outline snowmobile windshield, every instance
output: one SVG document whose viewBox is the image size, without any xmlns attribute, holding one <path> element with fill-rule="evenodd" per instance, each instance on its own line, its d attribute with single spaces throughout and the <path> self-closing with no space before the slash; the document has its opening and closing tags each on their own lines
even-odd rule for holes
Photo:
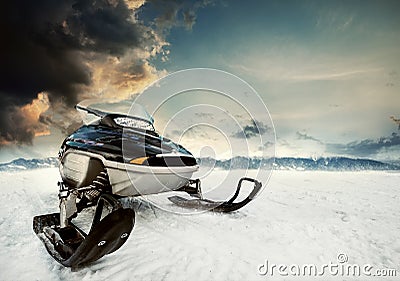
<svg viewBox="0 0 400 281">
<path fill-rule="evenodd" d="M 154 120 L 150 114 L 146 110 L 142 105 L 135 103 L 131 101 L 117 101 L 119 102 L 92 100 L 86 100 L 75 106 L 82 115 L 84 123 L 87 124 L 92 123 L 104 117 L 109 115 L 113 116 L 113 121 L 118 125 L 122 127 L 137 128 L 147 130 L 154 131 Z"/>
</svg>

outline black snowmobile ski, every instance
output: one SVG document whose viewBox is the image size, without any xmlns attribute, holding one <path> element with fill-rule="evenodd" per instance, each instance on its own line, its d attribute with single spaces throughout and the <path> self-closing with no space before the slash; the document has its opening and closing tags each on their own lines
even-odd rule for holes
<svg viewBox="0 0 400 281">
<path fill-rule="evenodd" d="M 187 199 L 180 196 L 176 196 L 168 197 L 169 200 L 180 207 L 197 209 L 200 210 L 206 210 L 216 212 L 228 213 L 239 209 L 248 204 L 256 195 L 261 189 L 262 185 L 260 182 L 252 178 L 244 177 L 239 180 L 237 188 L 235 194 L 227 201 L 214 201 L 202 198 L 201 188 L 199 179 L 195 180 L 191 180 L 189 184 L 195 184 L 195 187 L 190 186 L 185 186 L 179 190 L 184 191 L 190 195 L 196 197 L 196 199 Z M 234 202 L 237 197 L 238 197 L 243 181 L 253 182 L 254 184 L 253 190 L 251 192 L 246 198 L 238 202 Z"/>
<path fill-rule="evenodd" d="M 133 210 L 129 208 L 125 209 L 121 205 L 115 198 L 108 194 L 102 194 L 98 201 L 92 225 L 89 234 L 87 234 L 76 226 L 71 222 L 65 227 L 60 227 L 60 213 L 55 213 L 33 217 L 33 229 L 36 234 L 44 244 L 50 255 L 60 263 L 67 267 L 78 267 L 97 260 L 104 256 L 117 250 L 126 242 L 133 228 L 135 220 L 135 215 Z M 102 218 L 103 211 L 106 207 L 106 203 L 113 211 Z"/>
</svg>

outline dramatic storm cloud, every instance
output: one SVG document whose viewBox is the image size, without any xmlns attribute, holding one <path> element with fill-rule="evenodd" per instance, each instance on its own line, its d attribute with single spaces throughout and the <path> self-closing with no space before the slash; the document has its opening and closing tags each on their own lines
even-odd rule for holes
<svg viewBox="0 0 400 281">
<path fill-rule="evenodd" d="M 41 91 L 49 91 L 51 100 L 62 98 L 68 103 L 76 103 L 78 86 L 89 85 L 91 80 L 91 70 L 85 62 L 96 54 L 123 55 L 127 48 L 146 46 L 148 40 L 154 39 L 150 33 L 146 33 L 143 27 L 131 21 L 131 13 L 123 1 L 117 1 L 113 4 L 106 1 L 52 1 L 41 0 L 37 1 L 10 1 L 3 4 L 1 10 L 1 28 L 2 40 L 0 56 L 3 66 L 0 71 L 2 82 L 0 86 L 1 91 L 7 98 L 2 101 L 19 105 L 28 103 Z"/>
<path fill-rule="evenodd" d="M 155 20 L 160 26 L 156 27 L 146 24 L 138 19 L 137 13 L 144 4 L 144 0 L 100 0 L 96 1 L 84 0 L 75 0 L 53 1 L 49 0 L 27 1 L 3 1 L 0 8 L 0 32 L 1 36 L 0 57 L 2 64 L 0 68 L 0 104 L 1 108 L 0 121 L 0 146 L 7 144 L 30 144 L 35 135 L 50 134 L 49 127 L 61 129 L 65 134 L 80 124 L 72 112 L 73 106 L 83 98 L 102 97 L 121 99 L 141 91 L 144 87 L 164 72 L 156 69 L 150 64 L 151 59 L 159 55 L 166 57 L 163 47 L 168 45 L 163 32 L 157 30 L 174 25 L 178 14 L 185 15 L 182 21 L 189 27 L 193 25 L 195 19 L 194 12 L 202 4 L 195 4 L 194 8 L 188 9 L 180 2 L 175 1 L 161 2 L 152 0 L 150 4 L 160 10 L 160 16 Z"/>
</svg>

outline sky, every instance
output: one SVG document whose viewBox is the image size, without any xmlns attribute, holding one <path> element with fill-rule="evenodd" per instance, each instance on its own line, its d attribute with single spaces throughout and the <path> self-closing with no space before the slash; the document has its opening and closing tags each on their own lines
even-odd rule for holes
<svg viewBox="0 0 400 281">
<path fill-rule="evenodd" d="M 270 112 L 276 134 L 275 155 L 299 157 L 344 156 L 400 161 L 400 19 L 397 12 L 400 8 L 400 1 L 247 1 L 209 0 L 195 1 L 149 0 L 59 1 L 40 0 L 36 1 L 15 1 L 0 4 L 0 29 L 3 39 L 0 48 L 0 107 L 0 163 L 19 157 L 35 158 L 55 155 L 64 137 L 79 126 L 80 120 L 72 106 L 87 98 L 128 98 L 143 91 L 153 81 L 173 72 L 189 68 L 214 68 L 234 74 L 249 83 L 260 96 Z M 207 95 L 203 94 L 203 102 L 207 100 Z"/>
</svg>

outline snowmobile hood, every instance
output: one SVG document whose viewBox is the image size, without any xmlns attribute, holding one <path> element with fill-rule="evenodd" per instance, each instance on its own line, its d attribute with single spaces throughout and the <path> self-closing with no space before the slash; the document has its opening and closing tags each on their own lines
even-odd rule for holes
<svg viewBox="0 0 400 281">
<path fill-rule="evenodd" d="M 153 160 L 155 166 L 164 166 L 161 159 L 166 156 L 174 155 L 180 158 L 186 166 L 191 166 L 197 164 L 195 159 L 190 152 L 180 145 L 172 141 L 157 134 L 156 132 L 136 129 L 128 129 L 117 126 L 112 126 L 101 124 L 95 125 L 84 125 L 65 139 L 60 151 L 60 157 L 62 157 L 63 153 L 70 148 L 94 153 L 102 155 L 105 159 L 125 163 L 136 163 L 132 160 L 139 159 L 156 158 L 159 160 Z"/>
<path fill-rule="evenodd" d="M 76 107 L 84 116 L 89 115 L 96 117 L 66 138 L 60 150 L 60 159 L 64 154 L 64 152 L 70 148 L 93 153 L 98 154 L 109 160 L 124 163 L 128 163 L 140 165 L 159 166 L 190 166 L 197 165 L 196 161 L 192 154 L 180 145 L 171 140 L 159 135 L 155 130 L 153 125 L 154 121 L 150 114 L 140 105 L 123 102 L 115 103 L 101 103 L 91 100 L 79 103 Z M 120 112 L 127 112 L 130 114 L 125 114 Z M 168 161 L 164 160 L 168 157 Z"/>
</svg>

